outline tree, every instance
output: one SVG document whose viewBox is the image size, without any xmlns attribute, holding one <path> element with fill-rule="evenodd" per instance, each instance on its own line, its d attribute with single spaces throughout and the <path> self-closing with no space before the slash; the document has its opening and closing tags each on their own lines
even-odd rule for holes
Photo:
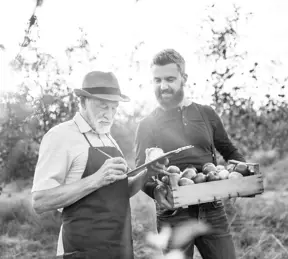
<svg viewBox="0 0 288 259">
<path fill-rule="evenodd" d="M 217 6 L 213 4 L 208 9 L 209 14 L 205 24 L 211 29 L 211 38 L 204 47 L 202 51 L 207 61 L 214 64 L 210 77 L 206 82 L 213 87 L 213 105 L 218 113 L 220 114 L 225 125 L 232 139 L 235 143 L 246 156 L 251 155 L 255 150 L 280 148 L 282 154 L 287 148 L 282 139 L 287 139 L 287 131 L 284 127 L 286 116 L 283 112 L 287 113 L 287 103 L 283 100 L 275 100 L 271 95 L 267 96 L 267 102 L 258 109 L 256 108 L 253 99 L 241 97 L 241 92 L 247 91 L 251 87 L 257 87 L 258 82 L 257 71 L 259 63 L 255 61 L 253 67 L 246 71 L 241 70 L 238 68 L 245 59 L 246 53 L 237 51 L 237 46 L 239 38 L 237 31 L 237 25 L 240 19 L 247 19 L 251 14 L 241 14 L 240 8 L 234 5 L 232 16 L 226 18 L 226 23 L 220 28 L 216 26 L 217 18 L 211 15 L 212 11 Z M 280 97 L 284 98 L 284 90 L 287 85 L 287 77 L 282 84 L 283 93 L 279 93 Z M 251 82 L 250 78 L 254 79 L 255 86 L 248 85 L 247 82 Z M 274 79 L 270 84 L 275 85 L 281 83 Z M 231 86 L 231 82 L 237 82 L 230 91 L 228 86 Z M 271 111 L 273 111 L 273 120 L 271 117 Z"/>
</svg>

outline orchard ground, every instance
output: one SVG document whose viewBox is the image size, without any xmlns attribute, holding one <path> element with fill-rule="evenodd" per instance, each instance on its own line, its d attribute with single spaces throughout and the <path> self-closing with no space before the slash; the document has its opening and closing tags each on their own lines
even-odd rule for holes
<svg viewBox="0 0 288 259">
<path fill-rule="evenodd" d="M 238 199 L 234 205 L 227 204 L 227 211 L 233 236 L 237 250 L 238 258 L 247 259 L 257 258 L 258 259 L 281 259 L 288 258 L 288 235 L 287 231 L 288 227 L 288 177 L 287 173 L 288 169 L 288 157 L 287 157 L 261 169 L 265 177 L 265 193 L 255 198 Z M 5 186 L 0 197 L 0 258 L 15 258 L 32 259 L 30 258 L 44 259 L 55 258 L 56 247 L 60 223 L 59 213 L 47 213 L 40 216 L 35 215 L 31 207 L 31 198 L 30 193 L 31 185 L 31 181 L 25 181 L 17 180 Z M 133 235 L 135 251 L 135 259 L 144 259 L 153 258 L 152 254 L 160 253 L 149 248 L 145 241 L 145 235 L 150 231 L 156 232 L 156 220 L 154 202 L 145 194 L 141 192 L 134 196 L 131 201 L 133 220 Z M 196 252 L 195 259 L 201 259 L 200 255 Z"/>
</svg>

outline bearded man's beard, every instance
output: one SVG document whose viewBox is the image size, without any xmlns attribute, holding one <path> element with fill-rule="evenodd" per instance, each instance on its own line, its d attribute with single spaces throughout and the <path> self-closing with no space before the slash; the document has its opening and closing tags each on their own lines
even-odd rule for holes
<svg viewBox="0 0 288 259">
<path fill-rule="evenodd" d="M 175 91 L 172 89 L 167 89 L 163 91 L 160 91 L 162 90 L 158 88 L 155 92 L 156 98 L 160 105 L 162 107 L 167 110 L 175 108 L 183 101 L 184 97 L 184 84 L 181 84 L 181 88 L 179 90 Z M 168 98 L 164 98 L 163 95 L 165 92 L 172 95 Z"/>
</svg>

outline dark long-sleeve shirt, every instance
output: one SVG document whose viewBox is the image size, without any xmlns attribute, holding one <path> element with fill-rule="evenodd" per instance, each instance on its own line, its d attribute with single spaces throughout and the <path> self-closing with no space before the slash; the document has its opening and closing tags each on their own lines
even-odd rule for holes
<svg viewBox="0 0 288 259">
<path fill-rule="evenodd" d="M 193 165 L 200 171 L 204 163 L 213 162 L 213 149 L 209 136 L 209 132 L 199 110 L 195 107 L 197 106 L 206 114 L 213 133 L 213 139 L 215 148 L 223 157 L 227 161 L 232 159 L 240 161 L 245 161 L 244 157 L 240 154 L 235 146 L 231 142 L 220 118 L 210 106 L 193 103 L 186 107 L 173 109 L 168 111 L 158 108 L 140 122 L 137 128 L 135 141 L 136 151 L 136 167 L 145 163 L 145 152 L 146 148 L 157 147 L 161 148 L 166 152 L 188 145 L 193 145 L 195 148 L 184 151 L 180 153 L 169 161 L 169 165 L 177 165 L 183 171 L 189 165 Z M 151 177 L 145 184 L 143 190 L 150 197 L 154 198 L 153 191 L 157 184 Z"/>
</svg>

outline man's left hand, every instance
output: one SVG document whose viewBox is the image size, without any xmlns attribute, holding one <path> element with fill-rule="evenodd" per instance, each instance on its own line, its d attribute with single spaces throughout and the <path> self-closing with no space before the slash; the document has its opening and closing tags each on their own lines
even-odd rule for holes
<svg viewBox="0 0 288 259">
<path fill-rule="evenodd" d="M 169 162 L 168 158 L 165 158 L 161 161 L 159 161 L 154 163 L 147 167 L 149 176 L 157 176 L 159 174 L 167 174 L 166 172 L 166 168 L 169 163 Z"/>
</svg>

